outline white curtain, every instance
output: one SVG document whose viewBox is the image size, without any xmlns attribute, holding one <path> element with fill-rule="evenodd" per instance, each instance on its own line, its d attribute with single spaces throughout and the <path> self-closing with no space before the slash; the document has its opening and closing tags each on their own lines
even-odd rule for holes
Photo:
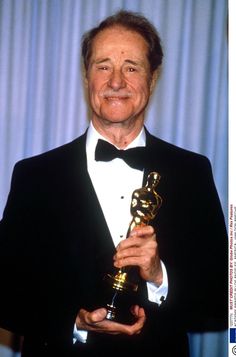
<svg viewBox="0 0 236 357">
<path fill-rule="evenodd" d="M 80 56 L 81 35 L 106 16 L 121 8 L 141 12 L 151 20 L 157 28 L 162 39 L 165 57 L 161 76 L 147 112 L 146 126 L 156 136 L 190 150 L 205 154 L 211 161 L 217 187 L 226 218 L 227 220 L 227 100 L 227 0 L 221 0 L 0 0 L 0 217 L 6 202 L 13 165 L 20 159 L 37 154 L 66 143 L 84 132 L 89 120 L 82 82 Z M 195 334 L 190 336 L 191 350 L 192 357 L 227 357 L 227 337 L 226 333 Z"/>
</svg>

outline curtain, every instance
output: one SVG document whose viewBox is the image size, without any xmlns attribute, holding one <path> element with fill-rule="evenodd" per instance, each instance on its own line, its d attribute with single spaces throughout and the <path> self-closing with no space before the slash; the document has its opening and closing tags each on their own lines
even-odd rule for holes
<svg viewBox="0 0 236 357">
<path fill-rule="evenodd" d="M 178 146 L 206 155 L 211 161 L 216 184 L 225 215 L 227 221 L 227 119 L 228 115 L 227 110 L 227 0 L 0 0 L 0 217 L 4 208 L 9 190 L 13 165 L 19 160 L 52 149 L 73 139 L 83 133 L 88 124 L 89 116 L 84 93 L 80 57 L 81 35 L 105 17 L 122 8 L 143 13 L 157 28 L 161 37 L 164 51 L 164 60 L 162 73 L 146 114 L 146 125 L 153 134 Z M 190 334 L 191 357 L 227 357 L 227 333 Z M 14 356 L 12 349 L 2 346 L 0 356 Z"/>
</svg>

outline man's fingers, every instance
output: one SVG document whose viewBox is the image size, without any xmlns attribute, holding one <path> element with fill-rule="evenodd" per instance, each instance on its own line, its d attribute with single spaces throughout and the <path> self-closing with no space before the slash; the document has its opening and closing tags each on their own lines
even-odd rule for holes
<svg viewBox="0 0 236 357">
<path fill-rule="evenodd" d="M 145 317 L 145 312 L 143 308 L 138 306 L 139 305 L 135 305 L 131 307 L 131 311 L 134 316 L 138 318 L 145 318 L 146 316 Z"/>
<path fill-rule="evenodd" d="M 89 331 L 95 331 L 99 333 L 115 334 L 123 334 L 130 335 L 139 334 L 141 331 L 145 322 L 146 318 L 144 310 L 137 305 L 133 307 L 133 313 L 136 318 L 136 322 L 132 325 L 128 325 L 110 321 L 105 318 L 107 313 L 106 309 L 102 308 L 89 312 L 83 309 L 80 310 L 76 320 L 76 324 L 78 329 L 83 329 Z"/>
<path fill-rule="evenodd" d="M 121 250 L 126 249 L 130 247 L 135 246 L 137 247 L 143 245 L 144 241 L 145 238 L 145 241 L 148 237 L 149 241 L 151 240 L 156 241 L 156 235 L 154 230 L 153 227 L 149 226 L 145 226 L 145 227 L 138 228 L 133 230 L 130 234 L 128 238 L 123 240 L 118 244 L 116 248 L 117 252 Z"/>
<path fill-rule="evenodd" d="M 106 318 L 107 312 L 108 311 L 104 308 L 100 308 L 100 309 L 95 310 L 90 313 L 88 313 L 87 317 L 86 322 L 90 324 L 95 324 L 102 321 Z"/>
<path fill-rule="evenodd" d="M 134 246 L 128 247 L 124 249 L 119 249 L 116 253 L 113 258 L 114 260 L 124 258 L 126 257 L 146 255 L 147 251 L 152 252 L 156 252 L 158 245 L 156 240 L 150 241 L 149 241 L 139 246 Z"/>
<path fill-rule="evenodd" d="M 153 235 L 155 232 L 153 227 L 151 226 L 137 226 L 136 228 L 131 231 L 129 237 L 139 237 L 147 235 Z"/>
</svg>

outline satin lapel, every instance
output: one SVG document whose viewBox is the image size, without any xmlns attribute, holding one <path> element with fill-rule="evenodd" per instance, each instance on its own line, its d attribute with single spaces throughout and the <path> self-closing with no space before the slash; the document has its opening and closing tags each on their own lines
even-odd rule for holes
<svg viewBox="0 0 236 357">
<path fill-rule="evenodd" d="M 69 181 L 69 188 L 72 205 L 70 208 L 71 214 L 78 217 L 75 229 L 79 234 L 83 234 L 86 241 L 86 245 L 91 248 L 93 255 L 94 253 L 93 259 L 98 262 L 100 261 L 112 259 L 115 249 L 110 233 L 97 197 L 87 170 L 87 165 L 85 145 L 86 141 L 86 134 L 85 134 L 72 143 L 73 148 L 70 167 L 72 167 L 72 174 Z"/>
<path fill-rule="evenodd" d="M 147 180 L 148 174 L 153 171 L 157 171 L 161 176 L 161 181 L 164 174 L 163 165 L 163 158 L 158 154 L 160 154 L 158 148 L 158 139 L 154 137 L 148 132 L 146 128 L 145 127 L 146 137 L 146 142 L 147 152 L 145 161 L 145 165 L 143 181 L 143 185 L 145 185 Z"/>
<path fill-rule="evenodd" d="M 143 181 L 143 186 L 145 186 L 147 179 L 149 173 L 154 171 L 159 173 L 161 177 L 159 182 L 156 188 L 156 192 L 161 196 L 162 200 L 162 205 L 158 212 L 156 217 L 151 224 L 154 226 L 159 226 L 159 222 L 163 212 L 166 205 L 166 201 L 170 176 L 168 172 L 168 160 L 166 156 L 165 152 L 162 147 L 162 141 L 157 138 L 153 136 L 146 129 L 146 136 L 147 156 L 145 161 L 145 165 Z"/>
</svg>

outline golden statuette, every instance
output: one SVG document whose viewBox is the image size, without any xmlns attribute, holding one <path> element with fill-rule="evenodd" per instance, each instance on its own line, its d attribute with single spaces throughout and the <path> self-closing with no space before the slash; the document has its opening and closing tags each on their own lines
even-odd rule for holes
<svg viewBox="0 0 236 357">
<path fill-rule="evenodd" d="M 156 191 L 156 187 L 160 180 L 161 176 L 156 172 L 152 172 L 147 176 L 147 181 L 145 186 L 135 190 L 132 195 L 130 209 L 132 217 L 128 230 L 127 237 L 134 228 L 138 226 L 148 225 L 155 217 L 162 203 L 162 199 Z M 120 312 L 124 306 L 121 305 L 127 305 L 127 300 L 125 295 L 132 295 L 138 290 L 138 284 L 129 279 L 129 268 L 121 268 L 113 274 L 107 274 L 105 278 L 112 290 L 109 303 L 106 304 L 107 312 L 107 319 L 116 321 L 120 321 L 120 315 L 122 320 L 124 317 L 124 312 Z M 131 307 L 132 301 L 130 305 Z"/>
</svg>

